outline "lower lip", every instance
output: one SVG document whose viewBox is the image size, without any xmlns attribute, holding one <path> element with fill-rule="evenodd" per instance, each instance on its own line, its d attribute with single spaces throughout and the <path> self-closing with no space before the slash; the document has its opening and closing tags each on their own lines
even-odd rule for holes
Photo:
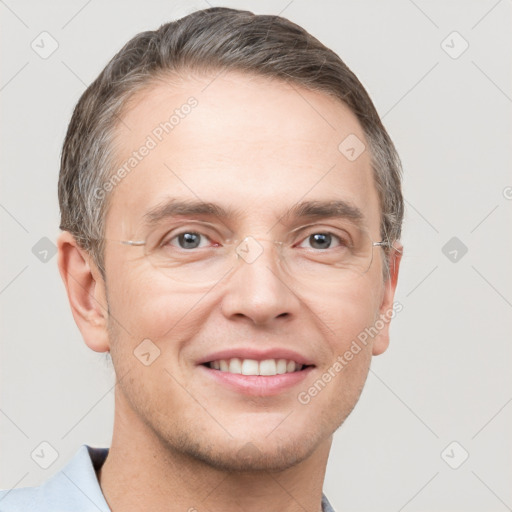
<svg viewBox="0 0 512 512">
<path fill-rule="evenodd" d="M 277 395 L 295 386 L 304 380 L 314 368 L 311 366 L 299 371 L 271 376 L 263 376 L 235 374 L 213 369 L 203 365 L 199 365 L 200 371 L 204 371 L 209 377 L 215 380 L 219 383 L 239 393 L 254 396 L 270 396 Z"/>
</svg>

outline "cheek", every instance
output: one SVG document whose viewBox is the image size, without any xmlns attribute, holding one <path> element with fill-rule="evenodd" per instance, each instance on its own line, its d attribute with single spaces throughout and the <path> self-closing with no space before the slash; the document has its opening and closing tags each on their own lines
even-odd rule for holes
<svg viewBox="0 0 512 512">
<path fill-rule="evenodd" d="M 123 278 L 122 273 L 118 273 L 112 280 L 112 284 L 108 289 L 108 298 L 112 323 L 116 325 L 117 335 L 123 338 L 123 352 L 131 351 L 144 340 L 148 339 L 159 347 L 161 351 L 168 351 L 171 346 L 172 351 L 178 353 L 187 339 L 193 338 L 200 328 L 204 321 L 203 317 L 208 309 L 208 297 L 192 292 L 183 292 L 182 288 L 178 290 L 173 282 L 157 273 L 141 272 L 130 272 L 130 279 Z"/>
<path fill-rule="evenodd" d="M 358 401 L 367 377 L 372 355 L 372 339 L 364 335 L 373 324 L 378 314 L 378 299 L 372 291 L 375 287 L 375 282 L 359 282 L 359 286 L 344 289 L 336 296 L 324 301 L 322 310 L 318 312 L 325 324 L 331 327 L 326 336 L 329 347 L 329 357 L 322 369 L 320 379 L 328 382 L 329 389 L 318 402 L 317 407 L 327 410 L 332 408 L 332 414 L 336 416 L 339 424 L 343 421 Z"/>
<path fill-rule="evenodd" d="M 324 332 L 331 343 L 333 349 L 340 350 L 366 328 L 372 325 L 378 317 L 382 291 L 378 281 L 370 274 L 351 282 L 328 294 L 311 294 L 303 297 L 304 301 L 315 314 L 318 320 L 319 328 Z"/>
</svg>

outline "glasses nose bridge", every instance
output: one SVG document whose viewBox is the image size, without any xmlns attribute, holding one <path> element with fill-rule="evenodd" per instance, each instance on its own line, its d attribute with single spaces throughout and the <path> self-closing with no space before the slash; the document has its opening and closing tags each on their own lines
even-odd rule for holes
<svg viewBox="0 0 512 512">
<path fill-rule="evenodd" d="M 271 255 L 272 261 L 282 258 L 283 254 L 283 242 L 267 238 L 248 235 L 241 240 L 233 242 L 233 248 L 237 261 L 243 260 L 246 263 L 252 264 L 258 260 L 261 260 L 261 256 L 271 247 L 272 251 Z"/>
</svg>

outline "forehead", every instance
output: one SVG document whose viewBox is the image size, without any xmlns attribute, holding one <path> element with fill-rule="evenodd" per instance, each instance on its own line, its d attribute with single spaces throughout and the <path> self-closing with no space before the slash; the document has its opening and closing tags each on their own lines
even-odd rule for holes
<svg viewBox="0 0 512 512">
<path fill-rule="evenodd" d="M 163 78 L 155 84 L 137 93 L 127 105 L 116 131 L 116 178 L 111 181 L 113 191 L 107 219 L 107 230 L 120 226 L 135 226 L 147 212 L 169 198 L 214 203 L 238 213 L 236 220 L 240 222 L 245 218 L 257 218 L 259 223 L 274 222 L 300 201 L 326 201 L 341 200 L 361 210 L 369 228 L 378 229 L 380 217 L 369 152 L 365 150 L 358 154 L 367 144 L 360 124 L 347 106 L 326 94 L 258 76 L 230 72 L 225 74 L 175 80 Z"/>
</svg>

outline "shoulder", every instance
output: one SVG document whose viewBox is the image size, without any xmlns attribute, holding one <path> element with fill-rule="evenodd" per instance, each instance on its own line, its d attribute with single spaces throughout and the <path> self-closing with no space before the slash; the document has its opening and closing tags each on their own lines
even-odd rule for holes
<svg viewBox="0 0 512 512">
<path fill-rule="evenodd" d="M 95 475 L 95 470 L 105 459 L 108 449 L 92 448 L 83 444 L 73 458 L 59 471 L 37 487 L 26 487 L 0 490 L 0 512 L 87 512 L 94 511 L 109 512 L 109 508 L 105 502 Z"/>
<path fill-rule="evenodd" d="M 23 487 L 0 491 L 0 512 L 61 512 L 73 510 L 75 512 L 86 510 L 81 506 L 84 497 L 79 488 L 81 481 L 74 484 L 66 477 L 65 471 L 61 471 L 53 476 L 38 487 Z"/>
<path fill-rule="evenodd" d="M 322 496 L 322 512 L 335 512 L 332 506 L 324 493 Z"/>
<path fill-rule="evenodd" d="M 24 487 L 26 488 L 21 488 L 6 490 L 0 490 L 0 512 L 31 512 L 36 510 L 43 511 L 46 510 L 40 506 L 41 502 L 40 497 L 40 487 Z"/>
</svg>

